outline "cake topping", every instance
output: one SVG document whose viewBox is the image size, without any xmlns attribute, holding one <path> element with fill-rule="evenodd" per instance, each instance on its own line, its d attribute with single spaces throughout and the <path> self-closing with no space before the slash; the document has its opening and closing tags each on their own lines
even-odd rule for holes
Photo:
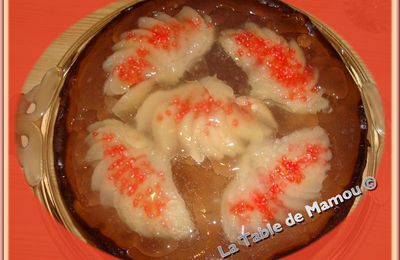
<svg viewBox="0 0 400 260">
<path fill-rule="evenodd" d="M 180 239 L 190 236 L 195 229 L 184 203 L 173 182 L 169 161 L 150 149 L 151 143 L 135 130 L 116 120 L 105 120 L 90 126 L 91 134 L 86 138 L 90 147 L 85 160 L 95 166 L 92 178 L 92 189 L 100 192 L 101 204 L 114 207 L 123 221 L 133 230 L 146 237 L 156 237 Z"/>
<path fill-rule="evenodd" d="M 177 151 L 189 156 L 198 162 L 202 162 L 206 156 L 210 159 L 221 160 L 226 156 L 233 157 L 243 153 L 248 143 L 259 142 L 272 135 L 277 125 L 271 113 L 267 107 L 257 100 L 246 97 L 235 98 L 231 88 L 221 81 L 213 77 L 208 77 L 196 82 L 188 83 L 174 89 L 166 91 L 159 91 L 150 95 L 139 109 L 136 116 L 136 125 L 138 130 L 146 132 L 152 136 L 161 150 L 173 156 Z"/>
<path fill-rule="evenodd" d="M 305 67 L 296 58 L 294 49 L 289 48 L 282 43 L 277 43 L 275 44 L 270 41 L 259 36 L 252 32 L 242 32 L 233 35 L 234 40 L 240 47 L 237 51 L 237 55 L 240 57 L 246 56 L 255 60 L 255 65 L 260 67 L 264 66 L 270 71 L 265 71 L 273 78 L 286 87 L 290 89 L 288 98 L 292 100 L 298 99 L 305 102 L 307 101 L 307 97 L 305 95 L 305 87 L 313 78 L 313 72 L 310 66 Z M 297 92 L 297 96 L 293 94 Z"/>
<path fill-rule="evenodd" d="M 132 85 L 142 82 L 144 79 L 145 71 L 152 68 L 152 64 L 145 58 L 148 56 L 149 52 L 147 49 L 141 48 L 136 51 L 135 55 L 127 58 L 122 63 L 118 65 L 114 68 L 113 73 L 117 75 L 123 83 L 127 84 Z"/>
<path fill-rule="evenodd" d="M 243 156 L 239 165 L 240 170 L 234 181 L 230 183 L 224 192 L 222 204 L 223 229 L 230 240 L 234 240 L 241 234 L 247 232 L 253 232 L 270 221 L 277 220 L 289 210 L 300 210 L 310 200 L 319 198 L 323 180 L 330 167 L 328 163 L 331 158 L 329 139 L 325 131 L 319 127 L 300 130 L 282 138 L 258 144 L 250 148 L 249 153 Z"/>
<path fill-rule="evenodd" d="M 322 97 L 322 91 L 317 85 L 318 74 L 317 70 L 306 64 L 305 58 L 301 49 L 294 40 L 288 42 L 282 37 L 267 28 L 261 28 L 252 23 L 247 23 L 243 29 L 235 30 L 229 30 L 222 32 L 219 41 L 225 50 L 243 70 L 247 73 L 249 82 L 252 87 L 252 95 L 259 98 L 271 100 L 281 105 L 292 112 L 299 113 L 316 113 L 329 107 L 328 101 Z"/>
<path fill-rule="evenodd" d="M 210 49 L 214 39 L 214 28 L 210 24 L 210 18 L 201 16 L 193 9 L 189 7 L 183 7 L 181 11 L 174 17 L 161 13 L 156 14 L 154 18 L 150 17 L 141 17 L 138 21 L 138 28 L 123 34 L 120 41 L 113 47 L 114 53 L 104 62 L 103 67 L 109 76 L 105 84 L 104 90 L 107 95 L 121 95 L 126 93 L 130 87 L 147 80 L 153 79 L 153 83 L 173 84 L 177 82 L 182 75 L 187 70 Z"/>
</svg>

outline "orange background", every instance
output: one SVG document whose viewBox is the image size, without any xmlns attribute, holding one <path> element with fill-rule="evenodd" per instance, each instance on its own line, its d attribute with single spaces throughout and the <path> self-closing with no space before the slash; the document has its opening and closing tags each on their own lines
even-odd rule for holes
<svg viewBox="0 0 400 260">
<path fill-rule="evenodd" d="M 383 100 L 386 117 L 386 142 L 383 157 L 378 174 L 378 188 L 373 192 L 367 193 L 355 212 L 331 232 L 311 245 L 286 258 L 288 259 L 390 259 L 391 205 L 391 153 L 391 135 L 390 131 L 391 121 L 391 73 L 390 0 L 288 0 L 288 2 L 310 13 L 331 27 L 350 43 L 365 62 L 376 81 Z M 66 231 L 54 221 L 36 199 L 26 183 L 17 161 L 14 139 L 14 116 L 17 104 L 10 102 L 10 119 L 9 130 L 10 134 L 9 179 L 9 247 L 10 259 L 92 259 L 96 257 L 103 259 L 112 259 L 105 254 L 87 245 Z M 111 2 L 110 0 L 71 0 L 67 1 L 55 0 L 28 1 L 24 0 L 11 0 L 9 4 L 9 75 L 10 83 L 9 88 L 10 100 L 15 100 L 35 62 L 48 45 L 70 26 L 95 10 Z"/>
</svg>

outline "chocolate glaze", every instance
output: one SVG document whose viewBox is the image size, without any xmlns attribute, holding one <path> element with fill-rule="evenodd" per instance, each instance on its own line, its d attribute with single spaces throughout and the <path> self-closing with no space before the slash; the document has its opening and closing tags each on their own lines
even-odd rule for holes
<svg viewBox="0 0 400 260">
<path fill-rule="evenodd" d="M 311 115 L 294 115 L 274 106 L 270 107 L 280 126 L 277 136 L 283 136 L 299 128 L 320 125 L 328 132 L 331 140 L 333 157 L 331 162 L 332 168 L 324 184 L 320 200 L 325 200 L 361 182 L 362 172 L 365 166 L 367 150 L 367 123 L 358 89 L 336 52 L 306 17 L 280 2 L 276 1 L 202 0 L 154 0 L 135 4 L 123 11 L 97 34 L 88 44 L 68 72 L 65 83 L 60 94 L 60 105 L 57 117 L 54 136 L 55 165 L 60 191 L 67 206 L 78 227 L 95 246 L 120 258 L 148 259 L 149 254 L 156 256 L 155 251 L 161 248 L 164 242 L 143 238 L 132 232 L 119 220 L 114 210 L 96 205 L 98 194 L 90 191 L 90 178 L 92 169 L 82 162 L 82 158 L 87 148 L 84 144 L 84 139 L 87 134 L 86 127 L 95 121 L 113 117 L 109 110 L 110 105 L 116 100 L 102 95 L 103 84 L 107 76 L 102 69 L 102 62 L 112 53 L 111 46 L 117 41 L 120 34 L 135 27 L 137 19 L 142 16 L 150 16 L 156 11 L 162 11 L 172 15 L 176 14 L 184 5 L 188 5 L 202 13 L 211 16 L 218 30 L 238 27 L 248 20 L 275 30 L 288 39 L 296 39 L 303 48 L 308 63 L 319 69 L 321 78 L 319 83 L 326 91 L 326 95 L 333 109 L 333 113 L 319 113 L 315 116 Z M 225 249 L 229 243 L 223 237 L 220 226 L 213 227 L 203 221 L 198 210 L 200 206 L 213 208 L 206 203 L 213 196 L 218 197 L 226 184 L 230 182 L 228 178 L 214 174 L 211 167 L 206 163 L 199 168 L 188 162 L 177 159 L 173 164 L 174 178 L 178 189 L 185 199 L 197 225 L 205 230 L 211 231 L 211 235 L 205 235 L 202 231 L 195 241 L 172 242 L 172 252 L 164 252 L 165 258 L 184 259 L 198 254 L 204 259 L 206 255 L 219 257 L 216 247 L 221 244 Z M 350 201 L 290 229 L 286 229 L 272 240 L 269 239 L 249 248 L 241 247 L 239 253 L 233 258 L 276 258 L 290 253 L 309 244 L 333 228 L 348 214 L 354 201 Z M 247 83 L 247 77 L 223 51 L 219 45 L 215 44 L 203 60 L 189 72 L 184 75 L 184 80 L 196 79 L 203 76 L 216 74 L 218 78 L 227 81 L 237 94 L 247 94 L 250 88 Z M 216 213 L 206 213 L 206 220 L 211 220 Z M 142 245 L 141 251 L 134 248 L 131 244 Z M 161 245 L 159 248 L 150 248 L 150 245 Z"/>
</svg>

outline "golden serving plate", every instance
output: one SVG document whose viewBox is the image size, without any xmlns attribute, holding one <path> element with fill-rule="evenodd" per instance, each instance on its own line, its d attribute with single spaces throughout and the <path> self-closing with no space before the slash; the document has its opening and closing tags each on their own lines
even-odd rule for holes
<svg viewBox="0 0 400 260">
<path fill-rule="evenodd" d="M 17 117 L 16 127 L 18 152 L 20 162 L 23 167 L 27 183 L 31 186 L 35 194 L 41 202 L 55 218 L 74 234 L 88 243 L 93 244 L 79 228 L 66 206 L 60 193 L 54 166 L 53 135 L 55 123 L 60 101 L 59 94 L 69 70 L 90 40 L 107 24 L 124 10 L 141 1 L 132 0 L 130 1 L 119 1 L 97 11 L 74 26 L 60 37 L 46 52 L 39 61 L 32 72 L 21 96 Z M 366 165 L 363 174 L 363 178 L 376 175 L 378 165 L 382 154 L 385 132 L 384 114 L 380 97 L 374 81 L 363 62 L 347 43 L 342 39 L 330 28 L 315 18 L 291 5 L 292 8 L 308 17 L 317 28 L 335 49 L 342 59 L 360 91 L 368 123 L 368 129 L 367 138 L 369 142 Z M 37 82 L 46 69 L 47 71 L 40 84 L 29 90 L 28 89 L 32 82 Z M 44 60 L 57 62 L 56 66 L 45 64 Z M 352 210 L 356 207 L 361 197 L 358 197 L 353 205 Z M 59 53 L 66 53 L 60 58 Z M 76 35 L 81 35 L 76 41 Z"/>
</svg>

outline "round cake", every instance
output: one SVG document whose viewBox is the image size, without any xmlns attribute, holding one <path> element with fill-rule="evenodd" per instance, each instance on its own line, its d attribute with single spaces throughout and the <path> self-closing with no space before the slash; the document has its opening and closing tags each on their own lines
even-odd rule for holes
<svg viewBox="0 0 400 260">
<path fill-rule="evenodd" d="M 234 254 L 237 259 L 271 259 L 288 254 L 311 243 L 337 225 L 348 213 L 354 201 L 349 199 L 309 218 L 304 207 L 316 201 L 325 201 L 360 183 L 366 159 L 367 123 L 359 90 L 338 54 L 306 16 L 277 1 L 193 0 L 152 0 L 135 4 L 120 13 L 89 41 L 68 72 L 60 96 L 60 103 L 54 135 L 55 164 L 60 190 L 71 215 L 86 238 L 99 248 L 120 258 L 219 259 Z M 284 224 L 287 217 L 297 213 L 305 216 L 303 221 L 289 228 Z"/>
</svg>

